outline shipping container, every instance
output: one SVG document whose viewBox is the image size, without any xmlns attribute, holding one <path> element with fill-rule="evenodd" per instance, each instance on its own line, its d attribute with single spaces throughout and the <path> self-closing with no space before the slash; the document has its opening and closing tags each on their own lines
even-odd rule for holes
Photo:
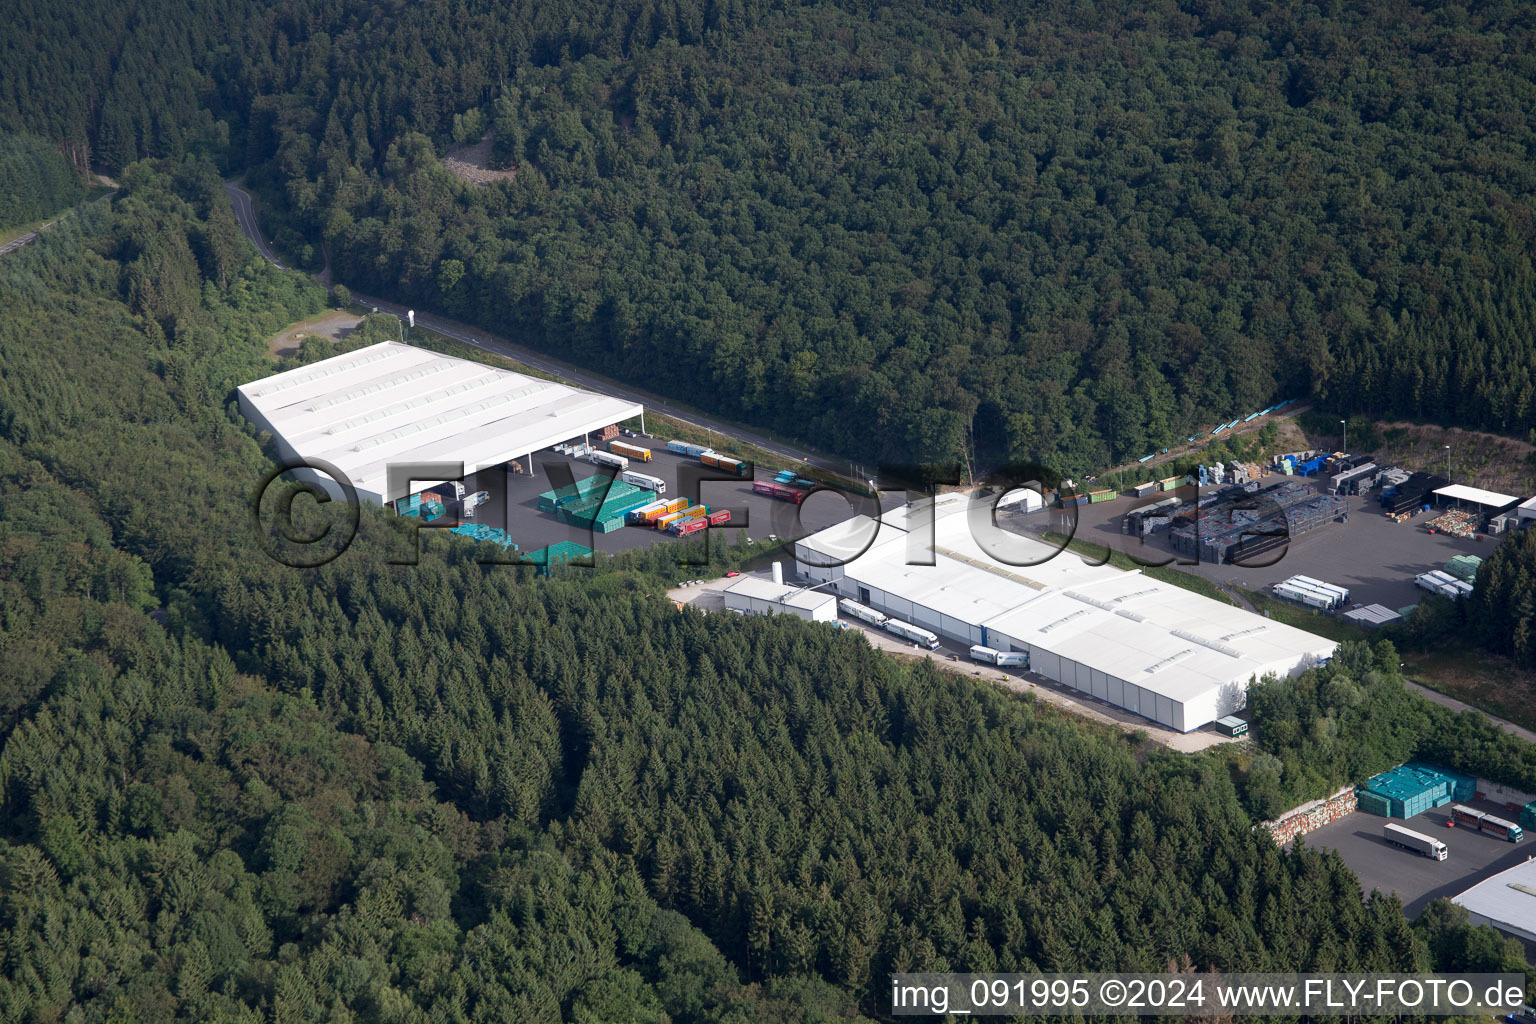
<svg viewBox="0 0 1536 1024">
<path fill-rule="evenodd" d="M 706 518 L 711 527 L 720 526 L 730 521 L 731 517 L 731 512 L 727 509 L 719 509 L 709 513 Z"/>
<path fill-rule="evenodd" d="M 680 440 L 669 440 L 666 444 L 667 450 L 673 454 L 684 455 L 688 454 L 688 443 Z"/>
<path fill-rule="evenodd" d="M 1437 860 L 1447 860 L 1448 850 L 1443 842 L 1393 823 L 1387 823 L 1384 827 L 1384 838 L 1388 843 Z"/>
<path fill-rule="evenodd" d="M 843 598 L 838 601 L 839 610 L 844 614 L 876 626 L 884 626 L 889 619 L 885 614 L 850 599 Z"/>
<path fill-rule="evenodd" d="M 421 510 L 422 517 L 426 520 L 430 522 L 442 517 L 446 511 L 444 503 L 436 500 L 429 500 L 422 503 Z"/>
<path fill-rule="evenodd" d="M 630 511 L 626 513 L 626 520 L 630 523 L 647 523 L 652 519 L 664 513 L 666 509 L 667 503 L 663 501 L 657 501 Z"/>
<path fill-rule="evenodd" d="M 619 476 L 622 481 L 654 492 L 658 495 L 664 494 L 666 490 L 666 483 L 662 478 L 632 471 L 625 471 Z"/>
<path fill-rule="evenodd" d="M 1118 493 L 1113 490 L 1102 490 L 1091 492 L 1088 496 L 1090 503 L 1099 503 L 1115 499 Z"/>
<path fill-rule="evenodd" d="M 593 450 L 586 455 L 587 460 L 594 464 L 610 466 L 621 471 L 627 470 L 629 461 L 624 457 L 607 452 Z"/>
<path fill-rule="evenodd" d="M 1029 663 L 1028 653 L 1024 652 L 998 652 L 996 664 L 1000 667 L 1014 667 L 1027 668 Z"/>
<path fill-rule="evenodd" d="M 675 512 L 680 512 L 694 503 L 691 500 L 685 497 L 671 499 L 666 502 L 666 513 Z"/>
<path fill-rule="evenodd" d="M 1291 576 L 1291 582 L 1300 583 L 1321 591 L 1335 595 L 1340 602 L 1348 603 L 1350 591 L 1346 588 L 1303 575 Z"/>
<path fill-rule="evenodd" d="M 665 530 L 673 523 L 682 520 L 684 517 L 681 512 L 671 512 L 657 518 L 652 521 L 655 528 L 659 530 Z"/>
<path fill-rule="evenodd" d="M 710 510 L 708 506 L 703 504 L 699 504 L 686 507 L 682 510 L 682 514 L 687 517 L 693 517 L 702 518 L 707 515 Z"/>
<path fill-rule="evenodd" d="M 708 446 L 690 443 L 686 443 L 684 450 L 685 454 L 691 457 L 700 457 L 707 455 L 714 454 L 713 449 Z"/>
<path fill-rule="evenodd" d="M 700 460 L 703 465 L 724 470 L 733 473 L 738 476 L 748 476 L 751 471 L 751 464 L 737 459 L 715 453 L 702 455 Z"/>
<path fill-rule="evenodd" d="M 608 448 L 610 452 L 629 459 L 647 462 L 652 461 L 652 453 L 650 449 L 620 441 L 609 441 Z"/>
<path fill-rule="evenodd" d="M 930 649 L 937 649 L 939 645 L 939 639 L 936 633 L 897 619 L 891 618 L 885 622 L 884 629 L 892 634 Z"/>
<path fill-rule="evenodd" d="M 969 657 L 974 661 L 996 665 L 1000 654 L 997 650 L 981 645 L 972 645 L 969 650 Z"/>
</svg>

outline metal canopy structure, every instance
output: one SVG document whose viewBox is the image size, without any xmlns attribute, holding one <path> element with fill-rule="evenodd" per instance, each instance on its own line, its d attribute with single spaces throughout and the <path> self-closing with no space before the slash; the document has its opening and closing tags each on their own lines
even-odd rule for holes
<svg viewBox="0 0 1536 1024">
<path fill-rule="evenodd" d="M 240 409 L 249 420 L 273 435 L 284 458 L 324 459 L 345 474 L 363 500 L 383 504 L 438 481 L 418 480 L 390 492 L 386 472 L 392 463 L 463 462 L 466 474 L 488 468 L 643 414 L 639 404 L 392 341 L 385 342 L 242 385 L 237 390 Z M 338 497 L 341 490 L 324 476 L 309 475 Z"/>
<path fill-rule="evenodd" d="M 1470 503 L 1495 509 L 1501 509 L 1520 500 L 1515 496 L 1460 484 L 1452 484 L 1436 489 L 1433 493 L 1439 498 Z"/>
<path fill-rule="evenodd" d="M 834 581 L 839 594 L 955 640 L 1005 651 L 1027 651 L 1032 671 L 1177 730 L 1189 732 L 1242 708 L 1250 679 L 1291 674 L 1330 655 L 1337 645 L 1332 641 L 1138 573 L 1088 563 L 1076 553 L 1058 550 L 1034 538 L 980 528 L 964 494 L 942 495 L 933 505 L 931 535 L 924 517 L 908 513 L 884 517 L 869 549 L 838 565 L 827 564 L 858 550 L 875 525 L 867 519 L 850 521 L 796 542 L 797 571 L 810 579 Z"/>
</svg>

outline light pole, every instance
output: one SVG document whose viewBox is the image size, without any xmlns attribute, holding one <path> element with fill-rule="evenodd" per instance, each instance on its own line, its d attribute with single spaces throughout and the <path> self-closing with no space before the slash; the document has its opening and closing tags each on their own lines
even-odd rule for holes
<svg viewBox="0 0 1536 1024">
<path fill-rule="evenodd" d="M 1447 484 L 1451 483 L 1451 445 L 1445 445 L 1444 447 L 1447 453 Z"/>
<path fill-rule="evenodd" d="M 1348 455 L 1347 436 L 1347 420 L 1341 418 L 1340 422 L 1342 429 L 1343 438 L 1342 439 L 1342 446 L 1343 454 Z"/>
</svg>

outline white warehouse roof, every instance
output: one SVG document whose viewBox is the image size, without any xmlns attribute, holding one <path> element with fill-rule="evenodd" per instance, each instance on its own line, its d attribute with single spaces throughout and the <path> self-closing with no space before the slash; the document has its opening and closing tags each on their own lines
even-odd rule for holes
<svg viewBox="0 0 1536 1024">
<path fill-rule="evenodd" d="M 383 503 L 438 481 L 417 481 L 388 494 L 387 468 L 391 463 L 462 462 L 470 474 L 642 414 L 639 404 L 391 341 L 350 352 L 239 386 L 237 392 L 243 415 L 275 436 L 282 454 L 328 461 L 346 475 L 364 500 Z"/>
<path fill-rule="evenodd" d="M 1448 499 L 1466 501 L 1490 507 L 1501 508 L 1517 501 L 1518 497 L 1465 485 L 1453 484 L 1435 490 L 1433 493 Z"/>
<path fill-rule="evenodd" d="M 1526 860 L 1506 870 L 1490 876 L 1453 898 L 1452 902 L 1468 909 L 1473 924 L 1489 924 L 1502 931 L 1530 942 L 1536 942 L 1536 861 Z"/>
<path fill-rule="evenodd" d="M 836 595 L 778 583 L 750 575 L 743 575 L 723 591 L 726 608 L 731 609 L 756 612 L 783 611 L 814 621 L 836 621 Z"/>
<path fill-rule="evenodd" d="M 861 555 L 825 569 L 817 566 L 862 547 L 849 534 L 868 536 L 870 520 L 853 520 L 803 539 L 795 545 L 801 573 L 813 578 L 838 580 L 839 592 L 890 614 L 966 642 L 1031 652 L 1031 669 L 1186 732 L 1239 708 L 1249 679 L 1269 674 L 1286 675 L 1333 653 L 1334 642 L 1141 574 L 1088 563 L 1076 553 L 993 527 L 986 509 L 973 510 L 965 495 L 950 494 L 935 501 L 931 556 L 928 531 L 920 526 L 909 535 L 883 521 L 877 541 Z M 917 518 L 898 513 L 894 521 L 908 527 Z"/>
</svg>

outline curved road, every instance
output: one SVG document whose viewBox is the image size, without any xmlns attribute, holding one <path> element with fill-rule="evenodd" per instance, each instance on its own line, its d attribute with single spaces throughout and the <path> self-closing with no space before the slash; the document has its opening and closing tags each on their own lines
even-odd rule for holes
<svg viewBox="0 0 1536 1024">
<path fill-rule="evenodd" d="M 666 400 L 548 356 L 467 324 L 417 310 L 415 323 L 441 335 L 488 352 L 504 356 L 578 386 L 642 404 L 646 407 L 694 426 L 735 438 L 793 462 L 845 476 L 849 476 L 849 463 L 788 448 L 783 443 L 740 425 L 705 417 L 696 411 L 672 404 Z M 234 182 L 226 182 L 225 187 L 231 199 L 238 224 L 265 259 L 281 269 L 289 269 L 275 254 L 261 233 L 250 194 Z M 408 307 L 354 291 L 351 296 L 358 303 L 404 318 Z"/>
</svg>

